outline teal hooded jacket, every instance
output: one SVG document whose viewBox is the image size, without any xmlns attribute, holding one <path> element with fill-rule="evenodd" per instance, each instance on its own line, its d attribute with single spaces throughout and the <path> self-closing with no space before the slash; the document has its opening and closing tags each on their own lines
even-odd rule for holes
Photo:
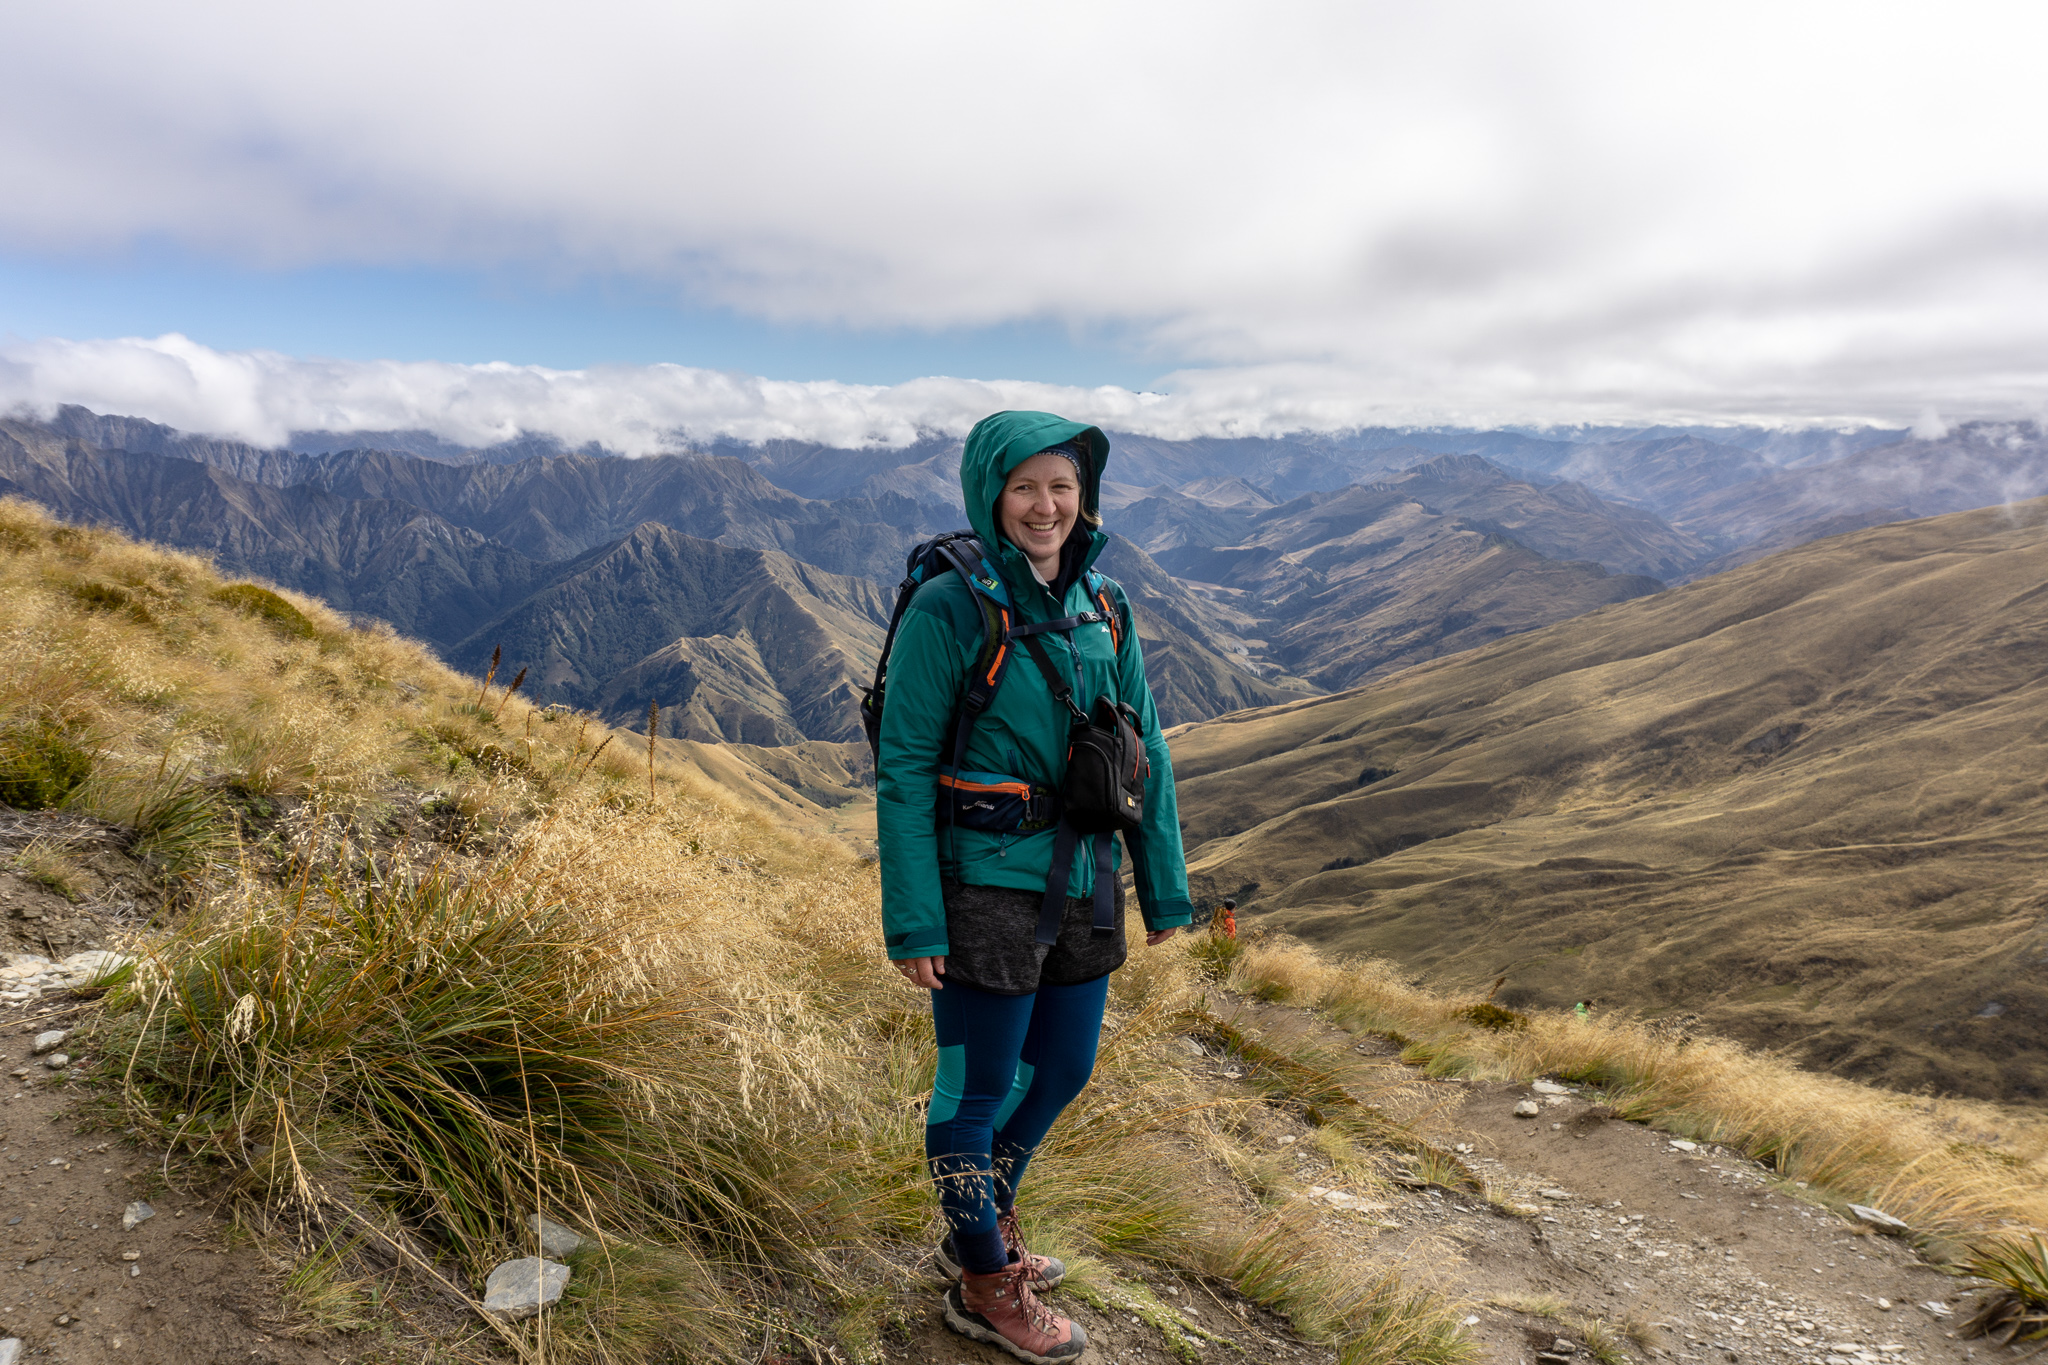
<svg viewBox="0 0 2048 1365">
<path fill-rule="evenodd" d="M 1001 834 L 939 825 L 938 783 L 941 764 L 950 762 L 956 709 L 981 643 L 982 616 L 969 587 L 949 571 L 916 589 L 890 650 L 877 771 L 878 817 L 885 945 L 890 959 L 948 955 L 942 880 L 1044 892 L 1057 831 Z M 1143 833 L 1130 847 L 1136 891 L 1145 926 L 1156 931 L 1192 921 L 1171 767 L 1134 627 L 1125 631 L 1119 648 L 1107 623 L 1037 635 L 1085 710 L 1099 695 L 1130 704 L 1138 714 L 1151 768 Z M 1082 490 L 1084 507 L 1095 512 L 1109 443 L 1099 429 L 1041 412 L 1002 412 L 983 419 L 970 433 L 962 456 L 961 483 L 971 525 L 1003 577 L 1015 612 L 1026 622 L 1055 620 L 1095 610 L 1083 573 L 1060 601 L 1036 578 L 1025 555 L 999 534 L 995 508 L 1007 476 L 1020 463 L 1051 446 L 1086 435 L 1094 451 Z M 1028 655 L 1018 649 L 992 702 L 973 727 L 962 772 L 1007 777 L 1058 788 L 1063 776 L 1070 717 Z M 1083 895 L 1094 879 L 1093 839 L 1083 837 L 1074 851 L 1068 882 L 1070 894 Z M 1087 537 L 1083 568 L 1098 558 L 1108 538 L 1083 522 L 1074 534 Z M 1132 621 L 1128 600 L 1113 582 L 1110 588 L 1123 621 Z M 1113 844 L 1115 866 L 1122 868 L 1122 851 Z"/>
</svg>

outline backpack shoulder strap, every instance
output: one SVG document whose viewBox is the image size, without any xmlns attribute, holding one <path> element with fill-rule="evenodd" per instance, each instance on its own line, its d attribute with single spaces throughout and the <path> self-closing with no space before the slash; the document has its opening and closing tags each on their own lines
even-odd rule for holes
<svg viewBox="0 0 2048 1365">
<path fill-rule="evenodd" d="M 1124 641 L 1130 634 L 1131 628 L 1128 599 L 1121 586 L 1108 576 L 1091 569 L 1087 572 L 1086 581 L 1089 596 L 1108 621 L 1112 634 L 1114 647 L 1120 652 Z"/>
<path fill-rule="evenodd" d="M 938 549 L 967 586 L 981 614 L 982 632 L 975 659 L 970 668 L 962 698 L 963 713 L 970 719 L 985 710 L 999 689 L 1012 656 L 1011 633 L 1015 617 L 1008 591 L 1002 576 L 987 560 L 977 539 L 966 537 L 949 541 Z"/>
</svg>

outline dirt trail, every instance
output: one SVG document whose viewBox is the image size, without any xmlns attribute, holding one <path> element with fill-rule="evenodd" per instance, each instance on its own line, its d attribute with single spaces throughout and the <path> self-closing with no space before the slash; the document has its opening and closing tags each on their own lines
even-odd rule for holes
<svg viewBox="0 0 2048 1365">
<path fill-rule="evenodd" d="M 162 1154 L 141 1149 L 117 1129 L 97 1130 L 88 1120 L 88 1079 L 97 1060 L 66 1042 L 73 1065 L 54 1073 L 31 1048 L 38 1033 L 69 1028 L 83 1004 L 54 986 L 30 1000 L 0 999 L 0 1162 L 0 1338 L 21 1338 L 24 1361 L 101 1365 L 122 1361 L 185 1365 L 319 1365 L 351 1358 L 356 1349 L 328 1351 L 281 1335 L 279 1278 L 251 1245 L 230 1249 L 227 1225 L 209 1198 L 167 1186 Z M 58 812 L 0 812 L 0 953 L 58 957 L 84 949 L 115 947 L 157 908 L 155 891 L 116 830 L 102 822 Z M 32 844 L 61 851 L 73 882 L 69 896 L 59 894 L 12 861 Z M 124 1209 L 140 1198 L 157 1212 L 128 1232 L 122 1227 Z"/>
<path fill-rule="evenodd" d="M 1353 1036 L 1295 1009 L 1235 999 L 1226 1005 L 1244 1031 L 1273 1045 L 1306 1043 L 1349 1052 L 1352 1092 L 1383 1095 L 1419 1133 L 1456 1152 L 1514 1214 L 1474 1196 L 1431 1190 L 1371 1191 L 1366 1201 L 1385 1209 L 1330 1213 L 1358 1225 L 1372 1259 L 1390 1258 L 1471 1303 L 1469 1328 L 1491 1361 L 1520 1362 L 1576 1331 L 1525 1309 L 1545 1299 L 1575 1315 L 1650 1327 L 1656 1346 L 1623 1346 L 1631 1356 L 1737 1365 L 1747 1362 L 1966 1362 L 2007 1352 L 1956 1337 L 1969 1284 L 1931 1268 L 1903 1243 L 1850 1224 L 1756 1162 L 1712 1145 L 1680 1144 L 1639 1124 L 1616 1120 L 1577 1087 L 1517 1085 L 1421 1080 L 1384 1041 Z M 1316 1184 L 1313 1156 L 1303 1156 L 1299 1178 Z M 1534 1119 L 1513 1114 L 1524 1099 L 1542 1109 Z"/>
<path fill-rule="evenodd" d="M 21 1337 L 26 1361 L 105 1365 L 123 1361 L 183 1365 L 337 1365 L 355 1353 L 290 1340 L 279 1333 L 279 1279 L 251 1245 L 229 1248 L 227 1227 L 210 1200 L 164 1188 L 160 1154 L 139 1149 L 117 1131 L 96 1130 L 83 1119 L 81 1087 L 47 1071 L 30 1052 L 36 1032 L 64 1027 L 72 1010 L 10 1007 L 0 1012 L 0 1052 L 10 1073 L 0 1094 L 0 1304 L 0 1337 Z M 124 1232 L 122 1213 L 138 1198 L 150 1204 L 155 1215 Z"/>
</svg>

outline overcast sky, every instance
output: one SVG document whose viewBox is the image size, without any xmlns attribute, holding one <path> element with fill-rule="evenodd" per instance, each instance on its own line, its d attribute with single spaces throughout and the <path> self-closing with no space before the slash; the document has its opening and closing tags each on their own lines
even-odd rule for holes
<svg viewBox="0 0 2048 1365">
<path fill-rule="evenodd" d="M 532 428 L 644 450 L 676 432 L 893 439 L 922 425 L 956 430 L 991 405 L 1041 403 L 1167 435 L 1395 423 L 1710 421 L 1841 422 L 2038 414 L 2048 393 L 2048 8 L 2019 4 L 1112 4 L 444 3 L 72 3 L 0 9 L 0 403 L 68 401 L 272 441 L 293 427 L 426 427 L 465 441 Z"/>
</svg>

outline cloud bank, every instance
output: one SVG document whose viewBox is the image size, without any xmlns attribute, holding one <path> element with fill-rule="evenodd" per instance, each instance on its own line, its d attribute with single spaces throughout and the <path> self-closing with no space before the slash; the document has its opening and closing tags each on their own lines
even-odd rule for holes
<svg viewBox="0 0 2048 1365">
<path fill-rule="evenodd" d="M 1384 411 L 1435 420 L 1878 419 L 2032 411 L 2048 383 L 2048 84 L 2037 77 L 2048 8 L 2021 4 L 1730 3 L 1714 6 L 1359 3 L 1045 3 L 1029 7 L 783 0 L 747 5 L 601 0 L 567 9 L 530 0 L 363 0 L 347 6 L 82 0 L 6 9 L 0 33 L 13 60 L 0 94 L 0 249 L 58 260 L 113 258 L 155 242 L 255 270 L 355 266 L 487 268 L 523 281 L 583 281 L 800 327 L 945 329 L 1033 321 L 1132 338 L 1172 374 L 1167 401 L 1108 392 L 1058 400 L 1210 431 L 1233 424 L 1338 425 Z M 443 423 L 707 423 L 825 433 L 952 417 L 1020 385 L 786 386 L 662 368 L 627 373 L 293 364 L 262 356 L 209 357 L 168 340 L 98 344 L 141 376 L 183 355 L 206 399 L 207 421 L 251 431 L 293 405 L 432 408 Z M 52 342 L 13 361 L 46 376 L 95 351 Z"/>
<path fill-rule="evenodd" d="M 156 421 L 183 430 L 281 447 L 293 432 L 422 430 L 472 448 L 533 434 L 553 435 L 573 447 L 593 442 L 620 454 L 644 455 L 728 438 L 748 442 L 788 439 L 845 447 L 906 445 L 926 434 L 961 435 L 989 411 L 1020 408 L 1050 410 L 1116 430 L 1170 439 L 1258 436 L 1388 426 L 1616 423 L 1698 420 L 1694 410 L 1555 398 L 1539 403 L 1486 401 L 1460 406 L 1414 396 L 1399 401 L 1375 398 L 1340 369 L 1307 367 L 1189 371 L 1171 393 L 931 376 L 892 386 L 783 380 L 677 365 L 615 366 L 572 371 L 505 364 L 307 360 L 261 351 L 223 352 L 174 334 L 153 339 L 45 340 L 0 346 L 0 410 L 47 416 L 63 403 Z M 1761 409 L 1743 417 L 1768 426 L 1813 425 Z M 1922 407 L 1916 430 L 1943 421 Z"/>
</svg>

